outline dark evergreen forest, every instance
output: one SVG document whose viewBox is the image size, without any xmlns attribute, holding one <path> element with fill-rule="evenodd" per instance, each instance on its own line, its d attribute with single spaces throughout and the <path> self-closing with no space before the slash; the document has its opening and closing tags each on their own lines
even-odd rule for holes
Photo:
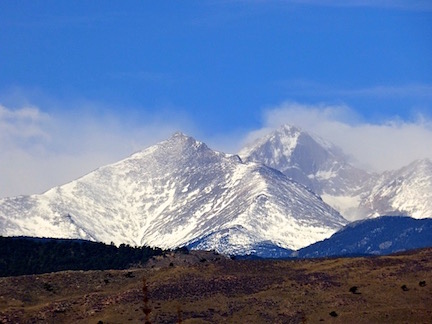
<svg viewBox="0 0 432 324">
<path fill-rule="evenodd" d="M 23 237 L 0 237 L 0 277 L 43 273 L 67 270 L 93 270 L 126 269 L 131 266 L 143 264 L 153 256 L 162 255 L 164 251 L 158 248 L 145 247 L 133 247 L 123 244 L 118 247 L 113 244 L 109 245 L 101 243 L 82 240 L 68 239 L 55 239 Z"/>
</svg>

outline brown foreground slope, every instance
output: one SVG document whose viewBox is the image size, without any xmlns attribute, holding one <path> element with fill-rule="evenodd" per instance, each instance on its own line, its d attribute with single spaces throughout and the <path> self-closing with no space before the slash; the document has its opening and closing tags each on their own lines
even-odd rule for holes
<svg viewBox="0 0 432 324">
<path fill-rule="evenodd" d="M 432 249 L 424 249 L 407 254 L 384 257 L 281 261 L 235 261 L 211 254 L 167 257 L 149 264 L 148 268 L 125 271 L 70 271 L 40 275 L 0 278 L 0 323 L 144 323 L 143 278 L 145 278 L 151 323 L 276 323 L 432 323 Z"/>
</svg>

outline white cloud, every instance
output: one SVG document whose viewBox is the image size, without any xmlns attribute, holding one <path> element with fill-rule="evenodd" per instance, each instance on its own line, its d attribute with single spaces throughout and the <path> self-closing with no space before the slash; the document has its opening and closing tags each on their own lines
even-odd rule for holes
<svg viewBox="0 0 432 324">
<path fill-rule="evenodd" d="M 121 115 L 108 111 L 115 111 L 97 104 L 80 102 L 73 107 L 69 106 L 65 109 L 42 110 L 36 106 L 23 104 L 19 109 L 0 105 L 0 197 L 39 193 L 77 178 L 103 165 L 117 161 L 128 156 L 132 153 L 169 137 L 173 132 L 180 130 L 190 135 L 198 134 L 197 139 L 206 142 L 211 148 L 226 152 L 236 153 L 243 143 L 242 138 L 249 140 L 265 134 L 285 123 L 296 125 L 307 131 L 314 133 L 338 145 L 347 153 L 353 156 L 362 165 L 378 171 L 398 168 L 420 158 L 432 158 L 432 121 L 420 115 L 414 121 L 389 120 L 380 124 L 375 124 L 365 121 L 352 109 L 345 105 L 328 105 L 324 104 L 310 105 L 288 102 L 275 107 L 269 107 L 265 110 L 262 127 L 244 136 L 247 130 L 235 130 L 227 134 L 215 134 L 210 132 L 203 138 L 187 117 L 175 113 L 176 109 L 169 107 L 163 112 L 153 115 L 144 116 L 139 112 L 128 109 Z"/>
<path fill-rule="evenodd" d="M 169 137 L 174 132 L 178 130 L 193 131 L 189 121 L 183 115 L 175 115 L 172 111 L 144 117 L 138 112 L 132 114 L 125 111 L 121 116 L 109 113 L 96 103 L 79 103 L 75 109 L 68 109 L 69 112 L 52 111 L 48 113 L 35 106 L 24 106 L 17 109 L 0 105 L 0 197 L 39 193 L 77 178 L 103 165 L 114 162 L 128 156 L 134 152 L 147 147 Z"/>
<path fill-rule="evenodd" d="M 31 106 L 22 108 L 17 110 L 10 110 L 0 104 L 0 142 L 2 146 L 10 144 L 12 143 L 9 141 L 18 140 L 23 144 L 24 144 L 35 139 L 46 139 L 50 136 L 40 127 L 49 120 L 49 116 L 41 112 L 36 108 Z"/>
<path fill-rule="evenodd" d="M 412 121 L 404 121 L 397 118 L 391 119 L 379 124 L 375 124 L 365 121 L 352 109 L 345 105 L 327 105 L 323 104 L 311 105 L 305 105 L 291 102 L 287 102 L 275 107 L 266 108 L 262 129 L 250 133 L 246 140 L 250 140 L 286 123 L 300 127 L 304 130 L 317 135 L 339 146 L 356 160 L 359 165 L 375 171 L 380 171 L 399 168 L 417 159 L 426 158 L 432 159 L 432 121 L 421 115 Z"/>
</svg>

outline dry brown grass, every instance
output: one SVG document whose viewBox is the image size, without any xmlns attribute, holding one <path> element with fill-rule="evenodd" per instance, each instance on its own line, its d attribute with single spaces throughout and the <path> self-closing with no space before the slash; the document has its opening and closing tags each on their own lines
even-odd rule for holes
<svg viewBox="0 0 432 324">
<path fill-rule="evenodd" d="M 143 310 L 147 293 L 147 308 L 151 309 L 149 316 L 150 323 L 177 323 L 180 318 L 182 323 L 315 323 L 319 322 L 344 323 L 432 323 L 432 248 L 408 254 L 374 258 L 359 258 L 283 261 L 233 261 L 218 257 L 210 257 L 204 262 L 202 255 L 195 259 L 203 261 L 191 262 L 192 256 L 171 257 L 152 262 L 148 268 L 125 271 L 112 271 L 64 272 L 40 275 L 0 278 L 0 323 L 144 323 L 145 317 Z M 349 289 L 357 286 L 356 293 Z M 408 290 L 401 289 L 404 284 Z M 145 277 L 145 290 L 143 283 Z"/>
</svg>

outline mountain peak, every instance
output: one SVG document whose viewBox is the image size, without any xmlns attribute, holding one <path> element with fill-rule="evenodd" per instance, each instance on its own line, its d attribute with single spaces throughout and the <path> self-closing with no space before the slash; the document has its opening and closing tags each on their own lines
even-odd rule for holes
<svg viewBox="0 0 432 324">
<path fill-rule="evenodd" d="M 301 129 L 295 126 L 288 124 L 285 124 L 276 129 L 275 129 L 266 135 L 258 139 L 253 143 L 250 144 L 249 147 L 256 146 L 266 142 L 271 141 L 273 145 L 278 144 L 276 145 L 291 146 L 295 145 L 297 138 L 302 134 L 306 134 Z"/>
<path fill-rule="evenodd" d="M 203 144 L 194 138 L 185 134 L 185 133 L 179 131 L 175 132 L 166 142 L 188 143 L 195 144 Z"/>
<path fill-rule="evenodd" d="M 256 140 L 252 143 L 248 145 L 239 152 L 240 157 L 246 161 L 260 162 L 279 170 L 284 171 L 279 167 L 287 163 L 293 151 L 297 145 L 298 139 L 301 133 L 299 129 L 293 126 L 287 124 Z"/>
<path fill-rule="evenodd" d="M 279 127 L 279 128 L 275 130 L 275 133 L 278 133 L 288 135 L 294 135 L 303 132 L 301 128 L 294 126 L 290 124 L 284 124 Z"/>
<path fill-rule="evenodd" d="M 354 177 L 363 176 L 351 167 L 348 162 L 348 157 L 345 156 L 340 149 L 316 136 L 312 136 L 299 128 L 288 124 L 285 124 L 268 135 L 261 138 L 254 143 L 241 150 L 240 155 L 245 161 L 252 161 L 264 163 L 266 165 L 281 171 L 289 177 L 302 184 L 308 187 L 319 194 L 329 191 L 333 191 L 335 188 L 330 188 L 341 175 L 342 170 L 345 177 L 351 177 L 343 170 L 350 169 L 354 171 Z M 348 179 L 343 190 L 357 186 L 354 179 Z M 323 184 L 323 180 L 329 184 Z"/>
<path fill-rule="evenodd" d="M 195 139 L 195 138 L 178 131 L 173 134 L 170 138 L 156 145 L 157 146 L 163 148 L 163 151 L 167 152 L 171 151 L 175 154 L 176 151 L 191 150 L 197 151 L 195 150 L 211 151 L 211 149 L 207 147 L 207 145 Z"/>
<path fill-rule="evenodd" d="M 174 140 L 177 139 L 186 140 L 190 138 L 191 138 L 191 137 L 180 131 L 176 131 L 171 137 L 170 139 Z"/>
</svg>

